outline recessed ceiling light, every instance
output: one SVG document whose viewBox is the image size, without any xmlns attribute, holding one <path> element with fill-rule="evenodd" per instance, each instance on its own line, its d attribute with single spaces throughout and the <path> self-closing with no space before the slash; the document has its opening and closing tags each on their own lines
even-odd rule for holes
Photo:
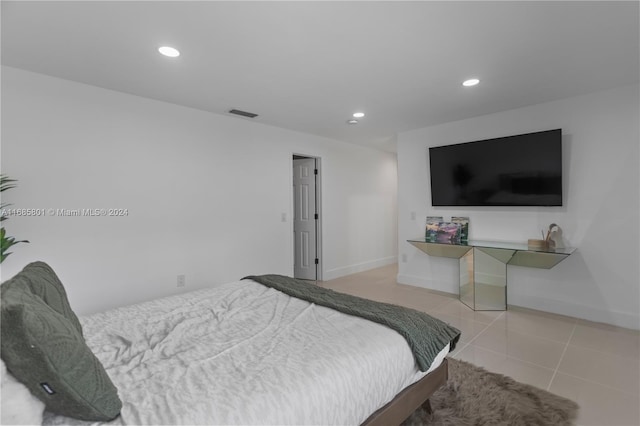
<svg viewBox="0 0 640 426">
<path fill-rule="evenodd" d="M 172 47 L 167 46 L 163 46 L 157 49 L 163 55 L 170 57 L 178 57 L 181 53 L 176 49 Z"/>
<path fill-rule="evenodd" d="M 466 87 L 469 87 L 477 85 L 480 81 L 479 79 L 473 78 L 474 79 L 469 79 L 463 82 L 462 85 Z"/>
<path fill-rule="evenodd" d="M 353 114 L 353 117 L 357 118 L 361 118 L 365 116 L 365 113 L 361 112 L 357 112 Z"/>
<path fill-rule="evenodd" d="M 358 124 L 358 120 L 354 119 L 351 119 L 347 121 L 348 124 L 353 125 Z"/>
</svg>

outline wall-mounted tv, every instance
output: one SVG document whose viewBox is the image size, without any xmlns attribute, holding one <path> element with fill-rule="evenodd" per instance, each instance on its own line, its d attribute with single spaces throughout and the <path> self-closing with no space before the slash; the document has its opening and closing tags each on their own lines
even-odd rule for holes
<svg viewBox="0 0 640 426">
<path fill-rule="evenodd" d="M 562 129 L 545 131 L 429 148 L 432 206 L 562 206 Z"/>
</svg>

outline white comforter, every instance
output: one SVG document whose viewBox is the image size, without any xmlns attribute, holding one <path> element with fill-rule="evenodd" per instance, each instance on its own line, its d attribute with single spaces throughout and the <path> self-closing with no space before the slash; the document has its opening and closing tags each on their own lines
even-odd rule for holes
<svg viewBox="0 0 640 426">
<path fill-rule="evenodd" d="M 81 320 L 88 344 L 103 364 L 115 385 L 123 402 L 122 415 L 111 424 L 254 424 L 301 425 L 360 424 L 373 412 L 392 399 L 400 390 L 424 376 L 417 368 L 408 345 L 398 333 L 384 326 L 297 299 L 249 280 L 245 280 L 92 315 Z M 46 413 L 44 424 L 80 424 L 84 422 Z M 447 352 L 446 347 L 434 364 L 438 364 Z"/>
</svg>

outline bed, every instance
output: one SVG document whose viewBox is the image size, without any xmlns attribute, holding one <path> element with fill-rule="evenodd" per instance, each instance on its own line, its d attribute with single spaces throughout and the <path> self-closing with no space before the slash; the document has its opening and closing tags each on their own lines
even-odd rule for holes
<svg viewBox="0 0 640 426">
<path fill-rule="evenodd" d="M 79 319 L 83 340 L 110 380 L 121 403 L 117 417 L 102 423 L 117 425 L 140 424 L 263 424 L 381 425 L 399 424 L 421 404 L 429 410 L 428 397 L 447 380 L 447 355 L 459 337 L 459 331 L 429 317 L 443 334 L 433 348 L 434 356 L 425 359 L 411 349 L 420 345 L 390 327 L 340 310 L 351 310 L 355 300 L 311 284 L 283 277 L 295 292 L 312 293 L 321 298 L 313 302 L 289 295 L 286 289 L 260 281 L 263 277 L 250 277 L 238 281 L 99 313 Z M 42 423 L 46 425 L 87 424 L 87 420 L 54 413 L 47 404 Z M 5 298 L 3 293 L 3 357 L 11 373 L 12 368 L 5 353 Z M 391 305 L 366 302 L 364 316 L 380 307 L 387 311 Z M 34 390 L 46 399 L 52 397 L 37 378 Z M 323 305 L 326 297 L 342 301 L 332 308 Z M 40 272 L 49 266 L 39 263 Z"/>
</svg>

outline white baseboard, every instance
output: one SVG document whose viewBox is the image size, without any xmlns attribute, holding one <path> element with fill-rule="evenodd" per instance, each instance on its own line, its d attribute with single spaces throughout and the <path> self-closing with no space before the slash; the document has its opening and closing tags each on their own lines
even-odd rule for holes
<svg viewBox="0 0 640 426">
<path fill-rule="evenodd" d="M 384 258 L 360 263 L 324 271 L 323 276 L 323 280 L 325 281 L 356 273 L 365 271 L 397 263 L 397 255 Z"/>
<path fill-rule="evenodd" d="M 590 306 L 582 305 L 564 301 L 534 297 L 527 295 L 520 295 L 508 294 L 507 301 L 508 306 L 520 307 L 545 312 L 581 319 L 593 322 L 604 323 L 629 329 L 640 330 L 640 314 L 633 312 L 617 312 Z M 458 294 L 458 284 L 445 281 L 440 281 L 412 275 L 404 274 L 398 274 L 397 279 L 398 283 L 411 285 L 441 292 L 452 294 Z"/>
<path fill-rule="evenodd" d="M 457 282 L 453 283 L 450 281 L 430 279 L 418 276 L 405 274 L 397 274 L 397 282 L 401 284 L 405 284 L 437 291 L 457 295 L 459 292 L 459 285 Z"/>
<path fill-rule="evenodd" d="M 615 326 L 637 330 L 640 330 L 640 316 L 638 313 L 613 311 L 591 306 L 584 305 L 563 301 L 528 296 L 514 295 L 508 295 L 507 302 L 510 305 L 577 318 L 593 322 L 610 324 Z"/>
</svg>

